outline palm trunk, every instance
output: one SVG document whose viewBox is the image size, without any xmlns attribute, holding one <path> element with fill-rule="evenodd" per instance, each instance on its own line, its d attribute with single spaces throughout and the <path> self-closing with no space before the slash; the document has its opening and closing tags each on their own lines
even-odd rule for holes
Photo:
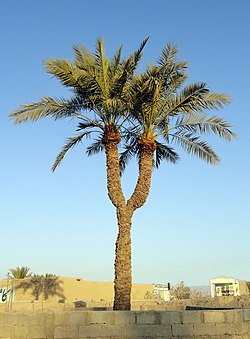
<svg viewBox="0 0 250 339">
<path fill-rule="evenodd" d="M 107 141 L 105 145 L 106 156 L 107 178 L 107 184 L 108 194 L 111 201 L 116 208 L 123 207 L 127 206 L 126 205 L 126 201 L 122 191 L 120 176 L 119 160 L 118 151 L 118 146 L 119 140 L 120 139 L 116 140 Z"/>
<path fill-rule="evenodd" d="M 118 234 L 116 242 L 115 263 L 114 267 L 115 271 L 114 288 L 115 296 L 113 310 L 130 310 L 131 282 L 132 284 L 131 271 L 131 221 L 132 215 L 130 216 L 127 212 L 126 201 L 122 191 L 120 176 L 119 160 L 118 153 L 118 141 L 109 140 L 106 144 L 106 155 L 107 177 L 107 182 L 108 194 L 111 201 L 116 208 L 117 219 L 118 223 Z"/>
<path fill-rule="evenodd" d="M 108 194 L 111 201 L 116 208 L 117 219 L 118 223 L 118 234 L 116 242 L 115 262 L 115 266 L 114 293 L 115 291 L 113 310 L 131 310 L 131 292 L 132 284 L 131 261 L 131 222 L 134 211 L 145 203 L 149 193 L 152 171 L 152 161 L 154 152 L 154 148 L 152 148 L 141 146 L 141 151 L 138 180 L 133 194 L 127 203 L 123 194 L 121 185 L 118 152 L 118 141 L 109 140 L 105 143 L 106 155 L 107 177 Z"/>
<path fill-rule="evenodd" d="M 134 191 L 130 199 L 128 200 L 127 205 L 128 208 L 133 210 L 133 212 L 144 205 L 148 197 L 150 188 L 151 182 L 153 163 L 153 157 L 155 149 L 155 143 L 151 143 L 149 144 L 140 144 L 140 155 L 139 170 L 139 174 L 136 186 Z"/>
<path fill-rule="evenodd" d="M 115 272 L 114 289 L 115 293 L 113 309 L 116 310 L 130 310 L 131 306 L 132 271 L 131 268 L 131 222 L 132 216 L 127 212 L 127 208 L 124 209 L 120 208 L 117 210 L 118 230 L 118 234 L 116 242 L 115 263 Z"/>
</svg>

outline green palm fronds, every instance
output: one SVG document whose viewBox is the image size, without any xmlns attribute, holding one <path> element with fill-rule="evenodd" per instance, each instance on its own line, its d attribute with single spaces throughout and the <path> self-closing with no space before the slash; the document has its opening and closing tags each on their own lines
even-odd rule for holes
<svg viewBox="0 0 250 339">
<path fill-rule="evenodd" d="M 160 165 L 162 160 L 166 160 L 175 164 L 179 161 L 179 156 L 172 148 L 167 145 L 164 144 L 157 141 L 156 141 L 155 160 L 155 165 L 157 169 Z"/>
<path fill-rule="evenodd" d="M 220 161 L 219 157 L 216 154 L 210 146 L 204 141 L 203 141 L 198 137 L 191 134 L 185 133 L 181 133 L 183 134 L 178 134 L 172 135 L 170 134 L 172 137 L 173 142 L 181 146 L 188 154 L 193 155 L 205 161 L 210 164 L 214 165 L 219 163 Z"/>
<path fill-rule="evenodd" d="M 55 59 L 44 60 L 45 66 L 45 70 L 50 74 L 51 74 L 59 80 L 64 86 L 69 87 L 80 87 L 79 78 L 77 74 L 76 73 L 76 68 L 73 64 L 68 61 L 67 60 L 54 58 Z"/>
<path fill-rule="evenodd" d="M 20 124 L 29 121 L 33 122 L 39 119 L 49 116 L 53 117 L 56 120 L 61 118 L 72 117 L 77 117 L 81 115 L 81 109 L 83 108 L 87 109 L 89 105 L 80 99 L 82 98 L 73 98 L 68 100 L 64 99 L 57 99 L 49 97 L 43 97 L 40 102 L 29 104 L 22 105 L 19 109 L 11 113 L 10 117 L 14 120 L 15 124 Z"/>
<path fill-rule="evenodd" d="M 30 269 L 30 268 L 26 266 L 21 266 L 23 267 L 18 267 L 11 269 L 10 270 L 11 273 L 13 278 L 16 279 L 23 279 L 30 276 L 31 274 L 29 273 Z"/>
<path fill-rule="evenodd" d="M 55 162 L 52 167 L 52 171 L 54 172 L 55 170 L 60 164 L 67 152 L 72 148 L 82 141 L 83 138 L 89 136 L 92 132 L 93 131 L 88 131 L 70 138 L 67 141 L 65 145 L 62 149 L 62 150 L 57 157 Z"/>
<path fill-rule="evenodd" d="M 39 101 L 34 103 L 22 105 L 10 115 L 16 124 L 20 124 L 27 121 L 33 122 L 42 118 L 51 117 L 56 120 L 69 117 L 79 119 L 79 123 L 76 130 L 82 133 L 67 140 L 65 145 L 59 154 L 52 168 L 52 172 L 59 165 L 67 152 L 84 138 L 88 136 L 93 132 L 99 131 L 99 136 L 94 143 L 87 148 L 87 154 L 90 155 L 103 150 L 103 146 L 100 140 L 105 134 L 114 132 L 122 135 L 123 125 L 128 123 L 128 112 L 131 105 L 131 85 L 134 74 L 142 55 L 143 50 L 148 40 L 148 37 L 142 42 L 138 49 L 127 58 L 122 60 L 121 56 L 122 46 L 120 46 L 111 59 L 106 58 L 103 38 L 98 38 L 96 44 L 95 52 L 92 54 L 82 45 L 75 45 L 73 48 L 75 58 L 72 62 L 64 59 L 52 58 L 45 61 L 45 70 L 54 77 L 58 79 L 62 85 L 67 87 L 72 90 L 73 95 L 71 99 L 44 97 Z"/>
<path fill-rule="evenodd" d="M 205 116 L 194 115 L 192 116 L 187 116 L 181 117 L 181 119 L 177 122 L 175 127 L 177 131 L 187 131 L 195 133 L 204 134 L 214 134 L 226 140 L 231 141 L 236 135 L 230 129 L 232 126 L 226 121 L 223 118 L 216 116 L 209 118 Z"/>
<path fill-rule="evenodd" d="M 86 152 L 88 156 L 94 155 L 104 151 L 105 147 L 101 138 L 97 139 L 91 144 L 91 145 L 87 147 Z"/>
<path fill-rule="evenodd" d="M 69 99 L 45 97 L 35 103 L 23 105 L 11 114 L 11 117 L 17 125 L 28 120 L 32 122 L 49 116 L 56 120 L 69 117 L 80 119 L 75 131 L 83 133 L 68 140 L 57 158 L 52 170 L 57 167 L 68 150 L 92 132 L 99 131 L 99 135 L 92 145 L 88 146 L 86 151 L 89 156 L 103 150 L 102 137 L 112 131 L 124 138 L 124 151 L 121 152 L 120 162 L 122 170 L 130 158 L 139 154 L 138 141 L 142 136 L 157 141 L 155 152 L 156 156 L 155 163 L 157 167 L 164 158 L 176 163 L 178 156 L 169 144 L 173 142 L 186 150 L 189 154 L 193 154 L 211 163 L 218 163 L 218 158 L 212 151 L 211 147 L 199 137 L 203 135 L 214 134 L 228 141 L 232 140 L 236 135 L 232 132 L 230 124 L 224 119 L 217 116 L 209 117 L 208 113 L 212 110 L 219 110 L 231 101 L 229 96 L 220 92 L 214 92 L 203 82 L 192 83 L 185 86 L 187 62 L 178 59 L 178 49 L 175 44 L 169 43 L 164 47 L 156 64 L 149 65 L 143 73 L 135 74 L 136 69 L 141 58 L 143 50 L 148 40 L 148 37 L 142 42 L 138 49 L 127 58 L 121 59 L 122 46 L 120 46 L 110 60 L 106 57 L 103 39 L 99 38 L 96 43 L 95 51 L 91 54 L 85 46 L 76 44 L 73 48 L 75 58 L 72 62 L 62 59 L 53 58 L 45 61 L 45 69 L 63 84 L 72 90 L 73 96 Z"/>
<path fill-rule="evenodd" d="M 214 134 L 228 141 L 230 141 L 237 136 L 231 131 L 232 126 L 224 119 L 218 116 L 208 117 L 209 110 L 218 110 L 222 108 L 231 101 L 229 96 L 220 92 L 212 92 L 205 82 L 200 82 L 194 83 L 183 86 L 187 76 L 186 74 L 187 62 L 177 60 L 178 48 L 173 44 L 168 44 L 163 50 L 157 64 L 148 66 L 145 72 L 136 76 L 133 81 L 131 93 L 133 100 L 133 105 L 131 109 L 131 118 L 138 131 L 141 131 L 138 136 L 149 142 L 154 142 L 156 147 L 155 151 L 156 157 L 155 163 L 158 168 L 162 160 L 171 160 L 176 163 L 179 157 L 170 145 L 172 143 L 181 147 L 188 153 L 196 156 L 211 164 L 219 163 L 219 159 L 209 144 L 201 139 L 202 135 Z M 127 142 L 128 148 L 122 156 L 123 166 L 127 159 L 130 159 L 132 154 L 137 152 L 131 150 L 132 145 Z"/>
</svg>

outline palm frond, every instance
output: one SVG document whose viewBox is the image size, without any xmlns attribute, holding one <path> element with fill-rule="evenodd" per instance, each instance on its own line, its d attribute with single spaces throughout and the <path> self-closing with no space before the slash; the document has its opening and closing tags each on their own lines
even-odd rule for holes
<svg viewBox="0 0 250 339">
<path fill-rule="evenodd" d="M 75 55 L 75 63 L 76 67 L 83 69 L 90 71 L 89 70 L 94 67 L 94 58 L 90 52 L 88 51 L 86 47 L 80 44 L 76 45 L 74 45 L 73 48 Z"/>
<path fill-rule="evenodd" d="M 166 62 L 170 62 L 173 63 L 175 62 L 177 58 L 178 50 L 177 45 L 176 45 L 173 43 L 168 43 L 162 50 L 160 58 L 159 57 L 158 63 L 161 67 L 162 66 L 166 64 Z"/>
<path fill-rule="evenodd" d="M 187 79 L 187 74 L 184 70 L 180 69 L 175 70 L 173 67 L 169 73 L 165 75 L 164 80 L 164 86 L 163 90 L 166 97 L 168 97 L 171 95 L 176 93 L 177 89 L 179 89 Z"/>
<path fill-rule="evenodd" d="M 75 77 L 79 80 L 80 89 L 80 93 L 84 92 L 86 97 L 93 96 L 96 98 L 100 97 L 103 91 L 103 77 L 101 74 L 102 60 L 104 59 L 107 61 L 103 62 L 107 65 L 108 61 L 102 53 L 104 53 L 101 46 L 103 43 L 102 39 L 98 39 L 97 44 L 96 51 L 94 55 L 90 54 L 88 50 L 82 45 L 74 45 L 73 47 L 76 58 L 75 61 L 75 66 L 74 73 Z M 96 102 L 93 97 L 91 102 Z"/>
<path fill-rule="evenodd" d="M 44 61 L 46 71 L 51 74 L 58 79 L 59 79 L 62 84 L 67 87 L 80 87 L 79 79 L 76 73 L 76 68 L 73 64 L 68 61 L 67 60 L 54 58 L 55 59 L 48 59 Z"/>
<path fill-rule="evenodd" d="M 198 115 L 193 115 L 191 116 L 185 116 L 181 117 L 181 119 L 177 121 L 175 128 L 180 132 L 185 131 L 202 134 L 214 134 L 225 139 L 225 140 L 230 141 L 237 136 L 229 129 L 232 127 L 227 121 L 220 117 L 216 116 L 210 118 L 206 118 L 206 116 Z"/>
<path fill-rule="evenodd" d="M 59 166 L 65 155 L 69 150 L 70 149 L 79 143 L 85 137 L 89 136 L 91 133 L 91 131 L 88 131 L 70 138 L 68 139 L 66 144 L 65 145 L 62 150 L 57 157 L 55 162 L 52 167 L 52 171 L 53 173 L 58 166 Z"/>
<path fill-rule="evenodd" d="M 227 94 L 219 92 L 212 92 L 210 89 L 203 97 L 203 99 L 206 104 L 206 109 L 215 109 L 217 110 L 223 108 L 226 104 L 230 103 L 231 99 Z"/>
<path fill-rule="evenodd" d="M 30 272 L 29 274 L 30 268 L 26 266 L 21 266 L 23 267 L 18 267 L 11 269 L 10 270 L 11 274 L 12 272 L 12 277 L 15 279 L 23 279 L 30 276 L 31 274 Z"/>
<path fill-rule="evenodd" d="M 158 65 L 156 74 L 161 77 L 162 83 L 167 91 L 179 88 L 183 83 L 187 77 L 185 70 L 187 69 L 187 61 L 177 61 L 177 55 L 178 51 L 177 46 L 172 43 L 168 43 L 162 51 L 160 58 L 158 61 Z"/>
<path fill-rule="evenodd" d="M 121 176 L 124 171 L 130 160 L 135 156 L 139 157 L 139 151 L 138 138 L 136 137 L 130 137 L 130 139 L 124 146 L 124 151 L 120 153 L 119 158 L 119 162 Z"/>
<path fill-rule="evenodd" d="M 96 141 L 89 146 L 87 148 L 86 152 L 88 156 L 94 155 L 104 151 L 105 150 L 105 146 L 102 141 L 102 138 L 98 138 L 100 139 L 96 139 Z"/>
<path fill-rule="evenodd" d="M 123 45 L 121 45 L 116 52 L 113 58 L 111 59 L 110 64 L 110 72 L 112 77 L 115 76 L 116 73 L 119 67 L 121 60 L 121 54 Z"/>
<path fill-rule="evenodd" d="M 137 51 L 136 51 L 125 61 L 121 64 L 121 71 L 119 76 L 114 83 L 112 87 L 112 92 L 111 90 L 112 95 L 116 94 L 117 95 L 121 94 L 124 87 L 127 82 L 132 76 L 142 56 L 142 52 L 149 38 L 148 36 L 146 39 L 144 39 Z"/>
<path fill-rule="evenodd" d="M 165 103 L 165 111 L 161 115 L 158 120 L 155 126 L 155 129 L 165 120 L 167 116 L 176 116 L 181 113 L 189 114 L 193 114 L 198 112 L 202 112 L 207 109 L 211 109 L 211 102 L 204 100 L 204 97 L 211 91 L 207 88 L 206 83 L 195 83 L 187 86 L 180 92 L 182 93 L 177 93 L 175 97 L 170 101 Z"/>
<path fill-rule="evenodd" d="M 214 151 L 206 142 L 202 141 L 199 137 L 195 136 L 194 136 L 190 133 L 183 133 L 181 134 L 177 134 L 171 135 L 174 142 L 181 146 L 188 154 L 193 155 L 205 161 L 210 164 L 214 165 L 219 163 L 220 161 L 219 157 L 218 157 Z"/>
<path fill-rule="evenodd" d="M 93 97 L 100 98 L 103 92 L 103 89 L 102 84 L 100 80 L 95 73 L 96 73 L 96 69 L 90 69 L 90 70 L 79 67 L 77 67 L 75 71 L 75 73 L 79 80 L 79 87 L 74 88 L 76 90 L 78 94 L 90 99 L 91 95 Z M 96 100 L 92 100 L 93 104 Z"/>
<path fill-rule="evenodd" d="M 203 100 L 203 96 L 209 92 L 209 90 L 206 85 L 206 83 L 195 83 L 187 86 L 182 90 L 180 94 L 177 94 L 175 99 L 169 108 L 168 116 L 169 115 L 174 115 L 180 112 L 183 112 L 190 113 L 198 111 L 199 112 L 206 108 Z"/>
<path fill-rule="evenodd" d="M 22 105 L 20 108 L 10 114 L 11 119 L 13 119 L 16 125 L 24 122 L 29 121 L 33 122 L 37 120 L 48 116 L 52 116 L 55 120 L 68 117 L 74 116 L 76 117 L 80 115 L 81 110 L 89 107 L 88 103 L 84 103 L 80 98 L 73 98 L 68 100 L 64 99 L 59 99 L 48 97 L 43 97 L 40 102 Z"/>
<path fill-rule="evenodd" d="M 102 90 L 104 95 L 107 95 L 108 89 L 108 76 L 109 64 L 109 60 L 105 57 L 104 42 L 102 38 L 98 38 L 100 39 L 97 39 L 96 48 L 95 54 L 94 54 L 96 66 L 97 64 L 99 71 L 98 77 L 99 79 L 99 85 L 101 82 L 102 86 Z"/>
<path fill-rule="evenodd" d="M 135 51 L 133 55 L 134 61 L 134 67 L 136 67 L 142 56 L 142 52 L 149 39 L 149 36 L 143 40 L 139 48 L 136 52 Z"/>
<path fill-rule="evenodd" d="M 79 79 L 81 87 L 80 92 L 85 91 L 87 96 L 91 94 L 95 94 L 99 95 L 103 92 L 100 84 L 96 62 L 95 57 L 91 54 L 88 51 L 84 46 L 80 45 L 76 45 L 73 47 L 76 57 L 75 66 L 76 64 L 75 74 Z"/>
<path fill-rule="evenodd" d="M 157 169 L 159 167 L 162 160 L 166 160 L 175 164 L 179 161 L 179 155 L 170 147 L 157 141 L 156 141 L 155 160 L 155 165 Z"/>
<path fill-rule="evenodd" d="M 90 128 L 98 128 L 102 130 L 104 130 L 104 129 L 100 122 L 97 121 L 89 118 L 87 117 L 81 117 L 76 130 L 77 132 Z"/>
</svg>

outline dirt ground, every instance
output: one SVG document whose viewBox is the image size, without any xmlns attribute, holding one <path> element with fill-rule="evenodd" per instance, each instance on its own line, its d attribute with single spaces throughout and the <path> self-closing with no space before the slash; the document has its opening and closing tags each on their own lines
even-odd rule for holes
<svg viewBox="0 0 250 339">
<path fill-rule="evenodd" d="M 214 297 L 216 298 L 207 297 L 191 299 L 175 300 L 168 301 L 168 302 L 152 300 L 140 300 L 132 302 L 132 310 L 184 310 L 188 307 L 194 306 L 212 308 L 250 308 L 250 295 L 248 296 L 244 295 L 244 296 L 233 297 L 229 296 L 225 297 Z M 75 309 L 75 305 L 71 302 L 63 304 L 58 303 L 53 303 L 46 301 L 43 306 L 42 305 L 40 301 L 36 302 L 14 302 L 10 309 L 15 310 L 25 309 L 28 310 L 33 310 L 42 309 L 42 307 L 46 309 L 60 309 L 64 310 Z M 86 302 L 87 310 L 95 307 L 99 309 L 100 307 L 104 309 L 111 310 L 112 308 L 112 302 L 108 302 L 103 300 L 102 302 Z M 0 306 L 0 311 L 6 310 L 6 306 L 3 302 Z"/>
<path fill-rule="evenodd" d="M 156 302 L 155 304 L 155 308 L 157 309 L 164 308 L 168 310 L 182 310 L 186 308 L 186 306 L 199 306 L 219 308 L 250 308 L 250 295 L 242 295 L 244 296 L 239 296 L 235 297 L 231 296 L 219 297 L 210 298 L 212 297 L 207 297 L 191 299 L 176 300 L 172 300 L 168 302 Z M 149 309 L 149 305 L 144 308 Z"/>
</svg>

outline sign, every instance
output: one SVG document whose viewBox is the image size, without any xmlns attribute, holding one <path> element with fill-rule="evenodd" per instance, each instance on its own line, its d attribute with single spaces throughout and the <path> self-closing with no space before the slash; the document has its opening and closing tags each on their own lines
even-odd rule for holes
<svg viewBox="0 0 250 339">
<path fill-rule="evenodd" d="M 0 288 L 0 303 L 5 303 L 7 300 L 8 297 L 10 299 L 8 300 L 13 299 L 13 289 L 11 288 L 7 290 L 6 288 Z"/>
</svg>

